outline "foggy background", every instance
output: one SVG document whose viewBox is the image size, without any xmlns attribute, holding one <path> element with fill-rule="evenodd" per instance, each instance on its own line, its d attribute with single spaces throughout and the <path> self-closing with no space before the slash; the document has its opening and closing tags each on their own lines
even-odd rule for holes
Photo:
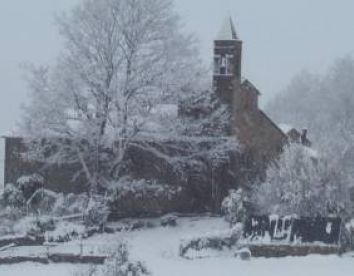
<svg viewBox="0 0 354 276">
<path fill-rule="evenodd" d="M 212 60 L 212 43 L 225 17 L 232 16 L 239 36 L 244 42 L 243 67 L 243 75 L 251 80 L 259 89 L 262 93 L 262 104 L 268 101 L 285 86 L 296 73 L 305 68 L 315 72 L 322 72 L 338 57 L 353 53 L 354 45 L 354 1 L 350 0 L 335 1 L 331 0 L 270 0 L 264 1 L 250 0 L 176 0 L 176 9 L 181 16 L 186 31 L 195 33 L 200 43 L 201 55 L 206 64 L 210 64 Z M 31 62 L 35 64 L 51 64 L 62 48 L 62 42 L 59 36 L 54 17 L 64 11 L 68 11 L 80 0 L 0 0 L 0 135 L 10 135 L 14 129 L 21 116 L 21 105 L 27 101 L 26 85 L 20 65 L 25 62 Z M 1 140 L 0 157 L 3 160 L 3 144 Z M 0 184 L 3 179 L 0 165 Z"/>
</svg>

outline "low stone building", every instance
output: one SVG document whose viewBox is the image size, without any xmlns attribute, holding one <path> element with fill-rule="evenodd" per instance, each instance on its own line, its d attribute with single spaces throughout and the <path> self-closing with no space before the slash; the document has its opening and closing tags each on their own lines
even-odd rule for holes
<svg viewBox="0 0 354 276">
<path fill-rule="evenodd" d="M 303 129 L 302 132 L 295 128 L 286 124 L 280 124 L 279 126 L 282 131 L 288 136 L 288 139 L 290 143 L 296 143 L 301 144 L 308 147 L 311 147 L 312 143 L 308 138 L 307 133 L 308 132 L 307 129 Z"/>
</svg>

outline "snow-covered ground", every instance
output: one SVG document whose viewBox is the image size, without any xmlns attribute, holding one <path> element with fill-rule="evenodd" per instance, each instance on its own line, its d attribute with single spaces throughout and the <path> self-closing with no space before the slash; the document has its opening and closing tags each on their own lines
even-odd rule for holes
<svg viewBox="0 0 354 276">
<path fill-rule="evenodd" d="M 241 275 L 246 276 L 272 276 L 276 275 L 299 276 L 312 276 L 316 275 L 327 276 L 339 275 L 344 276 L 354 276 L 354 258 L 349 256 L 342 257 L 334 256 L 322 256 L 294 257 L 275 259 L 255 258 L 248 261 L 240 261 L 227 252 L 200 259 L 188 260 L 178 257 L 178 250 L 181 239 L 205 234 L 205 232 L 212 232 L 226 229 L 227 225 L 219 218 L 190 218 L 178 220 L 178 226 L 174 228 L 170 227 L 164 228 L 160 227 L 124 233 L 97 236 L 85 241 L 84 248 L 85 252 L 100 250 L 106 246 L 111 247 L 122 239 L 128 240 L 132 259 L 144 261 L 154 276 L 212 276 L 216 275 L 225 276 Z M 44 265 L 27 263 L 8 266 L 0 266 L 0 276 L 36 276 L 40 275 L 61 276 L 72 276 L 72 272 L 83 267 L 75 265 L 61 265 L 56 264 Z M 61 252 L 66 251 L 75 252 L 79 250 L 78 243 L 73 242 L 66 245 L 62 245 L 54 250 Z"/>
</svg>

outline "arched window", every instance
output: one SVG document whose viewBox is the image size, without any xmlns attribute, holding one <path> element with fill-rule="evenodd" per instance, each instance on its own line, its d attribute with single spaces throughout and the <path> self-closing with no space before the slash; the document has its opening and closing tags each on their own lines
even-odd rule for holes
<svg viewBox="0 0 354 276">
<path fill-rule="evenodd" d="M 222 55 L 215 55 L 214 60 L 214 73 L 215 75 L 219 75 L 220 73 L 221 56 Z"/>
<path fill-rule="evenodd" d="M 233 74 L 232 67 L 232 61 L 233 55 L 229 55 L 225 54 L 227 55 L 215 55 L 214 60 L 214 74 L 217 75 L 231 75 Z"/>
</svg>

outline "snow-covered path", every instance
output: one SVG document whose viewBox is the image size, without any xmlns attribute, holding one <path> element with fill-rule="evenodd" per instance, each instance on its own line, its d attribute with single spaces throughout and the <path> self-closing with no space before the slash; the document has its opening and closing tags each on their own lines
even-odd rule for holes
<svg viewBox="0 0 354 276">
<path fill-rule="evenodd" d="M 126 239 L 130 245 L 131 257 L 136 260 L 144 261 L 154 276 L 233 276 L 237 275 L 246 276 L 273 276 L 277 275 L 296 276 L 313 276 L 317 275 L 326 276 L 340 275 L 341 276 L 354 276 L 354 258 L 350 257 L 324 256 L 295 257 L 290 258 L 270 259 L 261 258 L 248 261 L 243 261 L 233 258 L 229 253 L 222 256 L 191 260 L 182 259 L 178 255 L 178 248 L 181 239 L 190 236 L 197 236 L 206 232 L 211 232 L 225 229 L 228 226 L 219 218 L 201 218 L 193 219 L 180 219 L 176 228 L 163 228 L 161 227 L 130 232 L 131 233 L 96 236 L 87 241 L 88 244 L 106 244 L 111 246 L 122 238 Z M 0 276 L 39 276 L 43 275 L 54 276 L 72 276 L 72 272 L 81 268 L 76 265 L 43 265 L 27 263 L 18 265 L 6 266 L 0 266 Z"/>
</svg>

